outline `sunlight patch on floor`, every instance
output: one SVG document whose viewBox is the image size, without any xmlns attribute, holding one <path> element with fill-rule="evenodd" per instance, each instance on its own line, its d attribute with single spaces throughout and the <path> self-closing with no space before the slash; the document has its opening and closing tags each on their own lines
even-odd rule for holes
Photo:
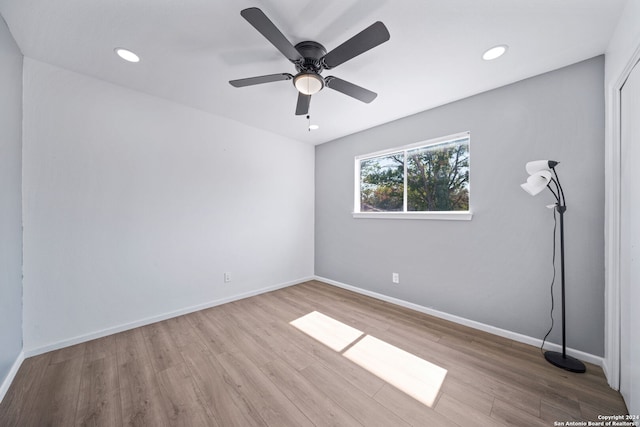
<svg viewBox="0 0 640 427">
<path fill-rule="evenodd" d="M 363 332 L 349 326 L 324 314 L 314 311 L 289 323 L 290 324 L 310 336 L 338 352 L 342 351 L 349 345 L 363 335 Z"/>
<path fill-rule="evenodd" d="M 345 357 L 417 400 L 426 405 L 432 407 L 447 373 L 447 370 L 383 341 L 371 336 L 367 335 L 344 353 Z"/>
<path fill-rule="evenodd" d="M 375 337 L 368 335 L 337 320 L 316 311 L 314 311 L 289 323 L 293 326 L 338 352 L 353 362 L 427 406 L 432 407 L 447 374 L 447 370 Z"/>
</svg>

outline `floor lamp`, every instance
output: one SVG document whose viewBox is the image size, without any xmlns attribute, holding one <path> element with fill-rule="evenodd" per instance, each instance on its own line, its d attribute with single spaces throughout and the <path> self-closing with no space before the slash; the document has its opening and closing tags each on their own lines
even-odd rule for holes
<svg viewBox="0 0 640 427">
<path fill-rule="evenodd" d="M 578 359 L 566 355 L 565 301 L 565 275 L 564 252 L 564 214 L 566 210 L 566 204 L 564 194 L 555 168 L 558 162 L 551 160 L 539 160 L 526 163 L 526 170 L 529 175 L 527 182 L 520 185 L 526 192 L 533 196 L 548 188 L 554 196 L 556 200 L 555 205 L 549 206 L 556 209 L 560 217 L 560 246 L 561 268 L 562 322 L 562 353 L 551 351 L 544 352 L 545 359 L 552 364 L 556 366 L 572 372 L 583 373 L 586 371 L 585 365 Z"/>
</svg>

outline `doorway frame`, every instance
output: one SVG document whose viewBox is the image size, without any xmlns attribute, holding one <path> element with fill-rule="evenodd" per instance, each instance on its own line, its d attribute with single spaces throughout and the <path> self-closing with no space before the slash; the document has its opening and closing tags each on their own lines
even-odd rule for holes
<svg viewBox="0 0 640 427">
<path fill-rule="evenodd" d="M 621 363 L 620 359 L 621 307 L 620 295 L 621 281 L 621 265 L 620 261 L 621 251 L 621 172 L 621 150 L 622 146 L 621 133 L 621 90 L 635 66 L 640 62 L 640 45 L 638 45 L 612 87 L 605 89 L 606 96 L 610 99 L 611 113 L 610 127 L 607 138 L 609 142 L 605 146 L 605 354 L 603 366 L 604 373 L 611 388 L 619 391 L 620 385 Z"/>
</svg>

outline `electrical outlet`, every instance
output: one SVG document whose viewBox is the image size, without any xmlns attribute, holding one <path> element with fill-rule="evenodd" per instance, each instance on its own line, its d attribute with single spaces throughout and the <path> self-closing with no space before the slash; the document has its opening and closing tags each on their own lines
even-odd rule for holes
<svg viewBox="0 0 640 427">
<path fill-rule="evenodd" d="M 224 282 L 227 283 L 231 282 L 231 273 L 229 272 L 225 272 L 224 275 Z"/>
<path fill-rule="evenodd" d="M 392 282 L 398 284 L 399 284 L 399 273 L 392 273 Z"/>
</svg>

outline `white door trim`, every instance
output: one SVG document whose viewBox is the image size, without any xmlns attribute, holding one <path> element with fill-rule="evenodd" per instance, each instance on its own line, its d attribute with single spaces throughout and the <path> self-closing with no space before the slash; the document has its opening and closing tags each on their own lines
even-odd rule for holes
<svg viewBox="0 0 640 427">
<path fill-rule="evenodd" d="M 606 96 L 610 99 L 611 113 L 611 125 L 608 131 L 608 143 L 605 148 L 605 315 L 605 354 L 603 368 L 609 384 L 613 388 L 619 391 L 620 383 L 620 315 L 621 304 L 620 297 L 620 260 L 621 250 L 620 246 L 621 194 L 621 131 L 620 91 L 634 67 L 640 60 L 640 45 L 639 45 L 613 86 L 606 89 Z"/>
</svg>

